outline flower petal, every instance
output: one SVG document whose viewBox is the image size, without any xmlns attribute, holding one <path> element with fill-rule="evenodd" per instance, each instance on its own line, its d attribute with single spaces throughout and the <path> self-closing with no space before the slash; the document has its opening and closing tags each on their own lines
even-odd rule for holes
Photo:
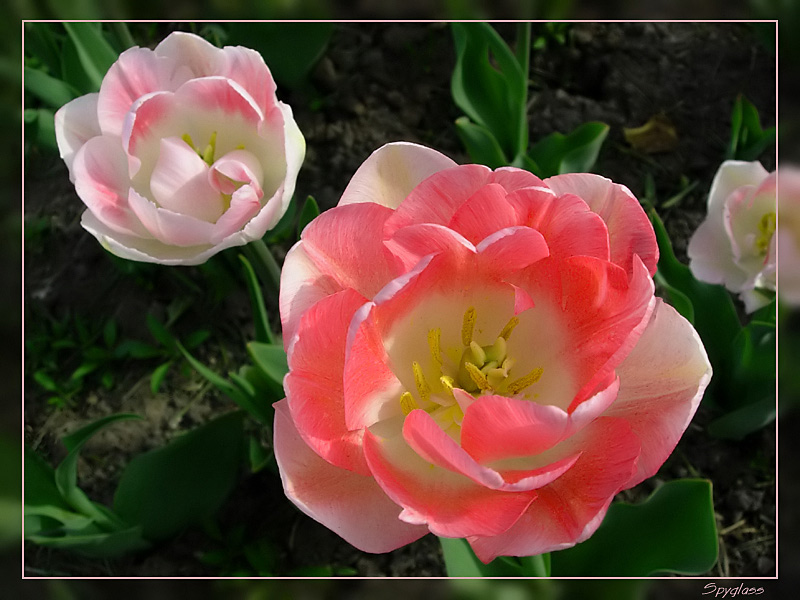
<svg viewBox="0 0 800 600">
<path fill-rule="evenodd" d="M 339 201 L 339 206 L 355 203 L 372 202 L 394 209 L 415 189 L 418 184 L 431 175 L 439 171 L 456 166 L 452 160 L 435 150 L 419 145 L 406 142 L 397 142 L 385 145 L 373 152 L 355 173 Z"/>
<path fill-rule="evenodd" d="M 361 551 L 376 553 L 388 552 L 418 539 L 428 532 L 427 528 L 402 522 L 398 517 L 401 511 L 400 507 L 390 500 L 373 478 L 336 467 L 325 461 L 307 447 L 299 435 L 284 400 L 275 404 L 276 413 L 274 438 L 275 454 L 286 496 L 303 512 L 332 530 Z"/>
<path fill-rule="evenodd" d="M 490 235 L 502 229 L 520 224 L 518 220 L 516 212 L 506 199 L 507 192 L 500 184 L 490 183 L 480 188 L 458 208 L 447 226 L 458 232 L 471 242 L 476 245 Z"/>
<path fill-rule="evenodd" d="M 630 487 L 653 475 L 672 452 L 695 412 L 711 377 L 712 370 L 699 336 L 689 323 L 670 306 L 658 300 L 653 315 L 634 349 L 616 370 L 621 382 L 618 398 L 604 414 L 625 419 L 640 439 L 642 446 L 636 474 L 626 487 Z"/>
<path fill-rule="evenodd" d="M 194 246 L 210 244 L 214 229 L 212 224 L 187 215 L 180 214 L 157 206 L 156 204 L 137 193 L 134 189 L 129 189 L 128 202 L 131 209 L 152 237 L 168 245 L 181 246 Z"/>
<path fill-rule="evenodd" d="M 592 210 L 605 221 L 609 234 L 611 260 L 622 267 L 630 274 L 633 268 L 633 256 L 638 255 L 645 265 L 651 276 L 655 273 L 658 259 L 658 249 L 653 229 L 647 216 L 638 201 L 626 187 L 598 175 L 586 173 L 570 173 L 549 178 L 544 182 L 560 196 L 567 194 L 574 194 L 586 202 Z"/>
<path fill-rule="evenodd" d="M 76 153 L 88 140 L 101 134 L 97 113 L 98 93 L 84 95 L 69 102 L 60 108 L 55 115 L 55 133 L 60 156 L 66 164 L 70 173 L 70 178 L 74 183 L 74 178 L 72 166 Z"/>
<path fill-rule="evenodd" d="M 599 516 L 603 514 L 616 493 L 623 489 L 635 470 L 640 447 L 639 440 L 623 419 L 611 419 L 603 417 L 594 422 L 579 434 L 556 447 L 559 453 L 569 455 L 578 450 L 582 452 L 576 463 L 568 471 L 551 483 L 537 490 L 538 495 L 518 521 L 506 531 L 494 536 L 470 535 L 468 540 L 479 559 L 487 563 L 500 555 L 527 556 L 568 548 L 588 537 L 601 522 Z"/>
<path fill-rule="evenodd" d="M 320 301 L 303 315 L 289 354 L 290 371 L 284 381 L 288 405 L 294 421 L 306 443 L 325 460 L 339 467 L 358 472 L 365 475 L 369 472 L 364 461 L 361 449 L 361 432 L 348 430 L 345 419 L 343 371 L 345 364 L 346 339 L 349 326 L 355 312 L 365 302 L 364 298 L 352 290 L 345 290 Z"/>
</svg>

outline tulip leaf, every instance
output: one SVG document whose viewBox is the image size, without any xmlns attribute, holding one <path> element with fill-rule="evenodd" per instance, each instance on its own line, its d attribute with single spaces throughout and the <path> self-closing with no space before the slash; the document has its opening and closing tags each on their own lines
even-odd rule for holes
<svg viewBox="0 0 800 600">
<path fill-rule="evenodd" d="M 37 97 L 50 107 L 55 108 L 59 108 L 77 96 L 76 92 L 69 84 L 46 73 L 40 70 L 25 66 L 24 70 L 25 90 Z"/>
<path fill-rule="evenodd" d="M 731 138 L 726 153 L 726 158 L 750 161 L 756 160 L 765 150 L 768 146 L 775 143 L 776 137 L 776 131 L 774 127 L 762 129 L 759 116 L 756 107 L 740 94 L 735 101 L 731 117 Z"/>
<path fill-rule="evenodd" d="M 661 486 L 643 503 L 635 505 L 620 502 L 612 504 L 603 522 L 595 534 L 586 541 L 572 548 L 552 554 L 552 575 L 559 577 L 577 576 L 586 577 L 643 577 L 658 573 L 673 573 L 697 575 L 707 572 L 717 561 L 718 543 L 710 480 L 684 479 L 669 482 Z"/>
<path fill-rule="evenodd" d="M 446 570 L 449 577 L 523 577 L 522 567 L 517 559 L 509 559 L 501 556 L 488 564 L 482 563 L 474 553 L 468 542 L 463 539 L 439 538 L 443 552 Z"/>
<path fill-rule="evenodd" d="M 136 456 L 124 471 L 114 497 L 114 509 L 129 523 L 141 526 L 143 536 L 151 541 L 164 539 L 213 515 L 223 503 L 236 482 L 244 441 L 242 412 L 235 412 L 220 417 L 201 427 L 181 436 L 164 447 Z"/>
<path fill-rule="evenodd" d="M 493 28 L 485 22 L 452 23 L 456 54 L 456 62 L 451 81 L 451 93 L 455 103 L 475 123 L 482 126 L 492 133 L 506 156 L 515 156 L 526 149 L 528 137 L 527 112 L 527 74 L 507 44 Z"/>
<path fill-rule="evenodd" d="M 286 353 L 282 345 L 278 344 L 265 344 L 254 342 L 250 342 L 247 346 L 248 352 L 254 363 L 267 378 L 281 386 L 283 385 L 283 380 L 289 369 L 287 359 Z"/>
<path fill-rule="evenodd" d="M 298 220 L 297 233 L 297 237 L 300 238 L 302 232 L 308 224 L 316 218 L 320 213 L 319 207 L 316 201 L 312 196 L 308 196 L 302 207 Z"/>
<path fill-rule="evenodd" d="M 471 122 L 468 117 L 463 116 L 455 120 L 457 132 L 471 159 L 476 163 L 485 165 L 493 169 L 508 165 L 508 160 L 494 135 L 486 128 Z"/>
<path fill-rule="evenodd" d="M 713 436 L 724 439 L 741 440 L 747 435 L 764 427 L 775 421 L 776 414 L 776 399 L 774 394 L 760 399 L 727 413 L 711 422 L 707 430 Z"/>
<path fill-rule="evenodd" d="M 581 125 L 566 135 L 556 132 L 542 139 L 533 146 L 528 153 L 528 157 L 538 166 L 539 170 L 536 175 L 543 178 L 565 173 L 580 172 L 589 172 L 595 163 L 601 147 L 609 131 L 609 126 L 599 122 L 589 122 Z"/>
<path fill-rule="evenodd" d="M 59 464 L 54 473 L 55 482 L 59 492 L 65 501 L 73 508 L 82 514 L 90 517 L 100 525 L 112 529 L 117 529 L 121 524 L 118 519 L 90 500 L 77 485 L 77 462 L 80 451 L 87 441 L 100 430 L 109 425 L 122 420 L 141 419 L 139 415 L 124 413 L 107 416 L 85 426 L 65 437 L 62 440 L 68 451 L 67 457 Z"/>
<path fill-rule="evenodd" d="M 238 255 L 242 263 L 251 303 L 254 321 L 256 341 L 264 343 L 274 343 L 275 341 L 269 324 L 269 320 L 265 305 L 263 294 L 255 272 L 249 260 L 243 255 Z"/>
<path fill-rule="evenodd" d="M 104 37 L 100 26 L 94 23 L 84 22 L 66 22 L 64 25 L 70 38 L 75 45 L 82 66 L 93 85 L 93 91 L 99 90 L 106 72 L 117 59 L 118 54 Z"/>
<path fill-rule="evenodd" d="M 112 558 L 148 548 L 150 544 L 142 538 L 141 527 L 134 527 L 107 532 L 95 525 L 89 525 L 84 528 L 73 533 L 54 535 L 30 535 L 25 538 L 39 545 L 62 549 L 68 549 L 88 557 L 101 559 Z"/>
<path fill-rule="evenodd" d="M 158 393 L 169 370 L 173 362 L 172 360 L 168 360 L 157 367 L 151 375 L 150 382 L 150 387 L 151 391 L 154 395 Z"/>
</svg>

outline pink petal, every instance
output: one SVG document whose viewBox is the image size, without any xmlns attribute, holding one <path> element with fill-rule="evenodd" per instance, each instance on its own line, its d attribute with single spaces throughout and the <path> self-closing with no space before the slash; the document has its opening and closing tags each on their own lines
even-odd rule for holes
<svg viewBox="0 0 800 600">
<path fill-rule="evenodd" d="M 286 495 L 303 512 L 335 532 L 361 551 L 376 553 L 388 552 L 412 542 L 426 534 L 427 528 L 406 523 L 399 519 L 400 508 L 386 496 L 373 478 L 332 466 L 307 447 L 299 435 L 286 406 L 286 400 L 275 404 L 276 412 L 274 437 L 275 453 Z"/>
<path fill-rule="evenodd" d="M 693 327 L 670 306 L 658 300 L 649 323 L 633 350 L 616 370 L 621 382 L 618 398 L 604 414 L 625 419 L 640 439 L 642 447 L 637 472 L 625 487 L 630 487 L 653 475 L 672 452 L 696 411 L 712 373 L 702 342 Z"/>
<path fill-rule="evenodd" d="M 87 141 L 76 154 L 72 170 L 75 182 L 76 192 L 96 218 L 108 226 L 111 230 L 124 234 L 149 236 L 130 209 L 127 200 L 130 183 L 128 176 L 126 158 L 117 138 L 106 136 L 98 136 Z"/>
<path fill-rule="evenodd" d="M 150 179 L 150 187 L 153 197 L 160 206 L 175 213 L 188 215 L 207 222 L 213 223 L 222 215 L 226 208 L 224 200 L 220 192 L 212 187 L 209 182 L 209 167 L 197 153 L 182 139 L 175 137 L 161 138 L 159 155 Z"/>
<path fill-rule="evenodd" d="M 233 194 L 241 184 L 250 184 L 262 196 L 261 183 L 263 179 L 263 170 L 256 157 L 248 151 L 239 149 L 229 152 L 214 162 L 209 171 L 209 182 L 216 189 L 225 194 Z"/>
<path fill-rule="evenodd" d="M 526 225 L 539 231 L 547 241 L 551 254 L 562 258 L 578 255 L 591 256 L 605 260 L 610 258 L 608 229 L 600 216 L 593 212 L 585 202 L 573 194 L 568 194 L 558 197 L 551 191 L 546 189 L 524 189 L 509 195 L 508 201 L 516 210 L 520 224 Z"/>
<path fill-rule="evenodd" d="M 519 225 L 515 210 L 506 200 L 507 191 L 499 184 L 491 183 L 482 187 L 459 207 L 449 222 L 448 226 L 462 235 L 471 242 L 476 245 L 491 234 L 508 227 Z"/>
<path fill-rule="evenodd" d="M 551 483 L 537 490 L 538 496 L 517 522 L 505 532 L 491 537 L 476 535 L 470 536 L 468 540 L 479 559 L 486 563 L 501 555 L 516 556 L 528 556 L 567 548 L 587 538 L 600 523 L 601 517 L 615 494 L 625 487 L 635 469 L 640 446 L 638 439 L 623 419 L 600 418 L 579 434 L 556 448 L 560 454 L 573 454 L 576 450 L 582 452 L 573 467 Z"/>
<path fill-rule="evenodd" d="M 60 156 L 65 162 L 70 173 L 70 178 L 74 183 L 74 176 L 72 167 L 75 155 L 80 148 L 91 138 L 101 135 L 97 114 L 98 93 L 84 95 L 69 102 L 60 108 L 55 115 L 55 132 Z"/>
<path fill-rule="evenodd" d="M 165 244 L 177 246 L 193 246 L 210 245 L 213 233 L 213 224 L 200 220 L 188 215 L 179 214 L 160 207 L 131 189 L 128 196 L 128 203 L 132 211 L 144 226 L 151 236 Z"/>
<path fill-rule="evenodd" d="M 371 311 L 374 303 L 367 303 L 359 310 L 351 321 L 346 353 L 346 360 L 344 368 L 344 406 L 347 428 L 351 430 L 363 429 L 379 421 L 402 415 L 399 400 L 404 388 L 388 365 L 388 359 L 381 335 L 375 323 L 374 315 Z"/>
<path fill-rule="evenodd" d="M 289 354 L 290 371 L 284 381 L 288 406 L 300 434 L 308 445 L 325 460 L 337 466 L 366 475 L 368 471 L 361 450 L 361 431 L 348 431 L 345 421 L 344 386 L 343 378 L 347 332 L 354 313 L 365 302 L 364 298 L 352 290 L 345 290 L 322 300 L 304 313 Z"/>
<path fill-rule="evenodd" d="M 708 215 L 721 215 L 726 201 L 735 190 L 746 185 L 758 186 L 770 173 L 757 161 L 750 162 L 734 160 L 729 160 L 722 163 L 713 179 L 708 198 Z"/>
<path fill-rule="evenodd" d="M 538 187 L 546 189 L 545 183 L 539 178 L 528 171 L 513 167 L 502 167 L 495 170 L 491 178 L 491 182 L 499 184 L 509 193 L 524 188 L 533 188 Z"/>
<path fill-rule="evenodd" d="M 336 207 L 323 213 L 305 228 L 302 234 L 305 253 L 323 273 L 329 276 L 343 287 L 354 289 L 367 298 L 372 298 L 384 285 L 395 277 L 397 269 L 396 261 L 383 245 L 383 225 L 392 212 L 389 208 L 374 203 L 361 203 Z"/>
<path fill-rule="evenodd" d="M 542 405 L 530 401 L 491 395 L 484 395 L 477 399 L 465 413 L 462 425 L 461 440 L 462 447 L 479 463 L 484 464 L 498 459 L 536 455 L 550 448 L 560 441 L 566 430 L 568 419 L 567 413 L 556 406 Z"/>
<path fill-rule="evenodd" d="M 409 225 L 422 223 L 447 225 L 453 217 L 458 208 L 490 181 L 493 173 L 487 167 L 480 165 L 463 165 L 440 171 L 429 177 L 416 186 L 399 206 L 391 218 L 387 220 L 385 234 L 390 238 L 397 230 Z"/>
<path fill-rule="evenodd" d="M 246 184 L 235 191 L 232 196 L 229 207 L 216 222 L 214 226 L 214 232 L 211 239 L 213 243 L 218 244 L 223 240 L 239 232 L 262 208 L 260 201 L 261 197 L 258 190 L 252 185 Z M 246 237 L 239 245 L 258 238 Z"/>
<path fill-rule="evenodd" d="M 549 248 L 543 236 L 536 230 L 526 227 L 510 227 L 496 232 L 483 240 L 477 247 L 478 255 L 488 273 L 501 277 L 506 274 L 513 273 L 549 256 Z"/>
<path fill-rule="evenodd" d="M 446 537 L 464 537 L 468 535 L 497 535 L 513 525 L 535 497 L 535 492 L 504 492 L 493 490 L 477 484 L 469 478 L 446 469 L 434 467 L 410 448 L 402 436 L 383 438 L 367 429 L 364 438 L 364 451 L 369 467 L 378 483 L 390 498 L 404 507 L 403 519 L 415 523 L 426 523 L 433 534 Z"/>
<path fill-rule="evenodd" d="M 392 238 L 384 242 L 385 246 L 392 255 L 398 259 L 406 272 L 414 268 L 423 257 L 434 254 L 439 254 L 447 256 L 449 260 L 457 262 L 466 260 L 467 254 L 475 255 L 476 249 L 468 240 L 452 229 L 436 224 L 423 223 L 407 226 L 397 231 Z"/>
<path fill-rule="evenodd" d="M 598 175 L 583 173 L 558 175 L 545 180 L 546 184 L 560 196 L 567 194 L 575 194 L 587 203 L 591 209 L 605 221 L 609 233 L 611 260 L 631 274 L 633 266 L 633 256 L 638 255 L 645 265 L 651 276 L 655 273 L 658 259 L 658 250 L 654 232 L 647 216 L 637 200 L 627 188 Z"/>
<path fill-rule="evenodd" d="M 344 289 L 342 285 L 331 275 L 326 274 L 306 253 L 304 244 L 301 240 L 295 244 L 286 255 L 281 273 L 279 304 L 281 317 L 284 344 L 287 350 L 296 333 L 301 316 L 312 306 L 321 299 Z"/>
<path fill-rule="evenodd" d="M 393 209 L 397 207 L 419 183 L 436 172 L 456 166 L 454 162 L 439 152 L 423 146 L 406 142 L 398 142 L 385 145 L 373 152 L 355 173 L 339 201 L 339 206 L 354 203 L 373 202 Z"/>
<path fill-rule="evenodd" d="M 170 58 L 159 57 L 149 49 L 136 47 L 124 51 L 108 71 L 103 79 L 98 98 L 98 115 L 100 127 L 105 134 L 121 136 L 123 132 L 123 126 L 126 116 L 138 99 L 155 92 L 166 91 L 173 91 L 186 80 L 186 73 L 176 73 L 176 62 Z"/>
</svg>

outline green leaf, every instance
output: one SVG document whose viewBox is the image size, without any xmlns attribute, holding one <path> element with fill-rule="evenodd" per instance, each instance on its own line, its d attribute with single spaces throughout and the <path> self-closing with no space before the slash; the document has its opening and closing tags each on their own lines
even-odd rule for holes
<svg viewBox="0 0 800 600">
<path fill-rule="evenodd" d="M 283 380 L 289 369 L 286 354 L 282 345 L 278 344 L 264 344 L 256 342 L 249 342 L 247 346 L 248 353 L 255 364 L 267 378 L 281 386 L 283 385 Z"/>
<path fill-rule="evenodd" d="M 192 367 L 218 389 L 232 400 L 244 408 L 250 404 L 248 397 L 235 385 L 222 376 L 214 372 L 190 354 L 180 343 L 176 341 L 177 347 Z"/>
<path fill-rule="evenodd" d="M 78 96 L 77 92 L 65 82 L 49 75 L 40 70 L 31 68 L 26 66 L 24 70 L 25 89 L 51 107 L 57 109 Z"/>
<path fill-rule="evenodd" d="M 466 540 L 439 537 L 442 548 L 448 577 L 522 577 L 522 565 L 515 559 L 508 559 L 501 557 L 487 564 L 482 563 L 476 556 Z"/>
<path fill-rule="evenodd" d="M 121 413 L 107 416 L 85 426 L 61 439 L 69 453 L 55 470 L 54 476 L 56 485 L 61 496 L 70 506 L 82 514 L 90 517 L 102 526 L 112 529 L 119 528 L 120 523 L 111 518 L 94 503 L 90 501 L 83 491 L 77 485 L 77 462 L 80 451 L 84 444 L 96 433 L 103 428 L 119 421 L 135 419 L 141 419 L 141 417 L 134 414 Z"/>
<path fill-rule="evenodd" d="M 101 27 L 94 23 L 82 22 L 66 22 L 64 25 L 70 38 L 75 45 L 82 66 L 94 86 L 93 91 L 98 91 L 106 73 L 113 63 L 117 60 L 118 54 L 103 36 Z"/>
<path fill-rule="evenodd" d="M 104 342 L 107 348 L 111 348 L 115 343 L 117 339 L 117 322 L 113 319 L 109 319 L 105 324 L 103 331 L 103 336 Z"/>
<path fill-rule="evenodd" d="M 254 474 L 259 472 L 269 464 L 274 461 L 274 454 L 272 450 L 267 450 L 256 437 L 250 435 L 248 446 L 250 470 Z"/>
<path fill-rule="evenodd" d="M 506 156 L 515 156 L 523 152 L 527 146 L 528 135 L 527 118 L 527 75 L 506 43 L 492 27 L 486 23 L 471 22 L 467 23 L 452 23 L 456 54 L 456 62 L 451 81 L 451 92 L 455 103 L 474 122 L 486 128 L 495 137 Z"/>
<path fill-rule="evenodd" d="M 308 224 L 316 218 L 320 213 L 319 207 L 315 199 L 309 195 L 304 203 L 299 216 L 297 230 L 297 237 L 299 238 L 302 232 Z"/>
<path fill-rule="evenodd" d="M 715 437 L 723 439 L 741 440 L 747 435 L 764 427 L 775 421 L 776 413 L 776 399 L 774 393 L 772 395 L 753 401 L 714 420 L 709 425 L 708 432 Z"/>
<path fill-rule="evenodd" d="M 153 372 L 150 379 L 150 390 L 154 395 L 158 393 L 169 370 L 172 365 L 173 361 L 170 360 L 158 366 Z"/>
<path fill-rule="evenodd" d="M 497 140 L 487 128 L 473 123 L 468 118 L 463 116 L 455 120 L 457 132 L 472 161 L 479 164 L 483 164 L 493 169 L 508 165 L 509 162 Z"/>
<path fill-rule="evenodd" d="M 602 524 L 592 537 L 575 547 L 552 554 L 552 575 L 559 577 L 575 576 L 586 577 L 643 577 L 658 573 L 672 573 L 699 575 L 711 569 L 717 560 L 718 544 L 712 494 L 711 482 L 706 480 L 684 479 L 669 482 L 661 486 L 643 503 L 636 505 L 621 503 L 612 504 Z"/>
<path fill-rule="evenodd" d="M 266 243 L 270 244 L 279 243 L 285 241 L 295 234 L 295 229 L 294 225 L 297 214 L 297 203 L 294 197 L 292 197 L 286 211 L 274 228 L 267 233 L 264 239 Z"/>
<path fill-rule="evenodd" d="M 264 343 L 274 343 L 275 341 L 269 324 L 269 320 L 265 305 L 263 294 L 258 280 L 254 270 L 249 260 L 243 255 L 239 255 L 243 268 L 250 298 L 254 321 L 256 341 Z"/>
<path fill-rule="evenodd" d="M 238 22 L 228 24 L 229 35 L 227 42 L 231 44 L 240 44 L 260 52 L 276 80 L 282 86 L 293 88 L 300 86 L 307 78 L 312 68 L 323 54 L 335 27 L 332 23 L 318 22 L 274 23 L 250 23 Z"/>
<path fill-rule="evenodd" d="M 750 161 L 758 159 L 768 146 L 774 145 L 776 138 L 776 131 L 774 127 L 764 130 L 761 125 L 759 116 L 756 107 L 740 94 L 735 101 L 731 117 L 731 136 L 726 153 L 726 158 Z"/>
<path fill-rule="evenodd" d="M 162 540 L 188 527 L 210 517 L 219 509 L 236 482 L 243 444 L 243 412 L 228 414 L 182 436 L 164 447 L 135 457 L 124 471 L 114 497 L 114 509 L 127 521 L 141 526 L 144 537 L 151 540 Z"/>
<path fill-rule="evenodd" d="M 129 553 L 146 549 L 151 545 L 142 538 L 140 527 L 121 529 L 111 532 L 107 532 L 91 524 L 79 533 L 53 536 L 37 535 L 29 535 L 26 539 L 40 545 L 66 550 L 70 550 L 89 557 L 101 559 L 114 558 Z"/>
<path fill-rule="evenodd" d="M 609 130 L 609 126 L 599 122 L 588 122 L 581 125 L 566 135 L 556 132 L 542 139 L 531 148 L 528 155 L 540 169 L 536 174 L 540 177 L 544 178 L 560 174 L 576 172 L 589 172 L 594 165 L 600 150 Z"/>
<path fill-rule="evenodd" d="M 34 372 L 33 377 L 36 382 L 43 388 L 48 391 L 55 393 L 59 393 L 59 387 L 55 381 L 48 374 L 41 370 Z"/>
<path fill-rule="evenodd" d="M 149 330 L 153 337 L 163 346 L 168 349 L 173 349 L 176 342 L 175 338 L 166 328 L 163 324 L 152 315 L 148 313 L 146 316 L 146 323 Z"/>
<path fill-rule="evenodd" d="M 238 375 L 232 373 L 231 377 L 236 376 L 236 380 L 239 384 L 239 392 L 240 398 L 234 400 L 240 407 L 246 411 L 265 427 L 271 428 L 274 421 L 274 410 L 271 404 L 284 396 L 282 388 L 266 378 L 258 368 L 248 365 L 243 365 Z M 253 391 L 252 395 L 246 392 L 243 383 L 247 384 L 246 389 Z"/>
</svg>

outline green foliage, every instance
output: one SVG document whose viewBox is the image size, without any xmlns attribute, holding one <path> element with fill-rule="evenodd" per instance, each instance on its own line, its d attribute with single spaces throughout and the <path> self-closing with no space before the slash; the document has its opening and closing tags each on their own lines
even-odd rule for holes
<svg viewBox="0 0 800 600">
<path fill-rule="evenodd" d="M 298 220 L 297 233 L 298 240 L 306 226 L 320 214 L 320 209 L 316 201 L 312 196 L 308 196 L 302 207 Z"/>
<path fill-rule="evenodd" d="M 114 497 L 114 510 L 124 519 L 141 527 L 143 536 L 151 540 L 161 540 L 174 535 L 190 525 L 200 523 L 214 514 L 231 491 L 236 480 L 244 443 L 241 413 L 230 413 L 184 435 L 162 448 L 136 456 L 129 464 L 123 473 Z"/>
<path fill-rule="evenodd" d="M 744 96 L 739 95 L 734 104 L 731 117 L 731 136 L 725 156 L 726 159 L 735 159 L 747 161 L 757 160 L 762 153 L 771 145 L 775 145 L 776 137 L 776 131 L 774 126 L 763 130 L 757 110 Z"/>
<path fill-rule="evenodd" d="M 739 439 L 773 421 L 775 416 L 775 369 L 776 353 L 774 301 L 756 313 L 744 328 L 741 324 L 730 294 L 723 286 L 708 284 L 695 279 L 689 268 L 678 261 L 674 254 L 668 235 L 660 218 L 653 209 L 649 215 L 655 230 L 660 256 L 655 279 L 667 293 L 670 303 L 695 326 L 703 342 L 715 374 L 706 393 L 723 415 L 708 428 L 712 434 L 722 438 Z"/>
<path fill-rule="evenodd" d="M 481 563 L 465 539 L 440 538 L 447 573 L 449 577 L 550 577 L 550 571 L 551 559 L 549 554 L 521 558 L 513 557 L 499 557 L 488 564 Z"/>
<path fill-rule="evenodd" d="M 643 503 L 636 505 L 621 503 L 612 504 L 603 522 L 595 534 L 586 541 L 570 549 L 552 554 L 553 576 L 611 577 L 640 577 L 666 573 L 697 575 L 707 572 L 716 564 L 718 549 L 717 533 L 713 504 L 711 483 L 706 480 L 683 479 L 669 482 L 661 486 Z"/>
<path fill-rule="evenodd" d="M 510 165 L 527 169 L 542 178 L 564 173 L 591 171 L 610 128 L 606 124 L 595 122 L 585 123 L 566 135 L 555 132 L 528 148 L 527 95 L 531 28 L 529 24 L 519 24 L 516 55 L 491 26 L 485 23 L 452 23 L 456 52 L 456 62 L 451 81 L 451 91 L 454 103 L 468 115 L 456 120 L 457 133 L 473 161 L 495 168 Z M 565 44 L 569 24 L 546 24 L 534 41 L 534 47 L 542 47 L 551 42 Z"/>
</svg>

